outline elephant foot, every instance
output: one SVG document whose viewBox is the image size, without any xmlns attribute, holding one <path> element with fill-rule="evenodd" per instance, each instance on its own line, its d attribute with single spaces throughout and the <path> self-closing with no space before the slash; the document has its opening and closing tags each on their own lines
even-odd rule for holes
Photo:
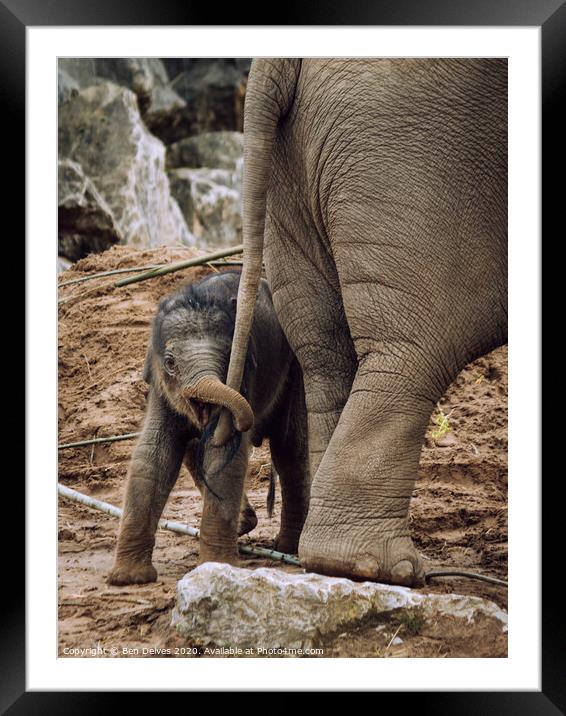
<svg viewBox="0 0 566 716">
<path fill-rule="evenodd" d="M 377 529 L 370 535 L 365 528 L 363 535 L 352 531 L 350 526 L 338 526 L 329 534 L 327 525 L 324 529 L 305 529 L 301 536 L 299 547 L 299 556 L 301 564 L 306 570 L 330 576 L 344 577 L 356 580 L 372 581 L 407 586 L 422 586 L 424 582 L 424 569 L 420 558 L 413 544 L 404 520 L 404 526 L 391 526 L 392 520 L 387 520 L 387 528 Z"/>
<path fill-rule="evenodd" d="M 258 520 L 257 515 L 249 503 L 240 511 L 237 534 L 241 536 L 250 532 L 257 526 Z"/>
<path fill-rule="evenodd" d="M 157 572 L 154 566 L 150 563 L 139 563 L 137 564 L 117 562 L 108 576 L 107 583 L 111 585 L 116 585 L 141 584 L 157 581 Z"/>
</svg>

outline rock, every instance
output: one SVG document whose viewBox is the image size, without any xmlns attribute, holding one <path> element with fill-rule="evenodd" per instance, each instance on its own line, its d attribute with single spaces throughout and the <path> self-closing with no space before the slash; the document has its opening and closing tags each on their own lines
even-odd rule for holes
<svg viewBox="0 0 566 716">
<path fill-rule="evenodd" d="M 244 161 L 243 156 L 236 160 L 235 166 L 235 170 L 233 176 L 233 186 L 243 197 L 243 175 Z"/>
<path fill-rule="evenodd" d="M 168 168 L 223 168 L 235 171 L 238 163 L 243 158 L 243 133 L 237 132 L 211 132 L 184 139 L 171 145 L 167 149 L 166 162 Z"/>
<path fill-rule="evenodd" d="M 57 267 L 57 272 L 58 274 L 62 273 L 67 270 L 72 266 L 72 262 L 70 260 L 63 256 L 58 256 Z"/>
<path fill-rule="evenodd" d="M 200 59 L 180 58 L 162 58 L 163 63 L 171 80 L 171 85 L 187 104 L 180 113 L 174 126 L 156 127 L 153 131 L 166 143 L 171 143 L 185 137 L 206 132 L 223 130 L 243 132 L 243 114 L 245 93 L 251 60 L 244 58 L 230 59 L 204 58 Z"/>
<path fill-rule="evenodd" d="M 396 636 L 391 641 L 391 645 L 399 645 L 403 643 L 403 641 L 400 637 Z"/>
<path fill-rule="evenodd" d="M 59 104 L 67 100 L 74 90 L 100 84 L 109 80 L 114 83 L 128 88 L 136 95 L 140 112 L 146 125 L 158 135 L 170 134 L 182 120 L 182 111 L 187 104 L 170 85 L 168 74 L 162 61 L 157 58 L 61 58 L 58 63 L 59 79 Z M 176 134 L 170 141 L 180 137 Z"/>
<path fill-rule="evenodd" d="M 135 95 L 129 90 L 107 82 L 82 89 L 72 100 L 61 105 L 59 112 L 59 151 L 61 159 L 70 159 L 79 164 L 111 211 L 121 242 L 143 248 L 161 245 L 194 245 L 195 240 L 188 230 L 178 206 L 170 194 L 169 183 L 165 170 L 165 147 L 144 126 L 139 113 Z"/>
<path fill-rule="evenodd" d="M 58 161 L 58 236 L 59 254 L 75 262 L 92 252 L 100 253 L 123 239 L 111 209 L 95 187 L 92 181 L 85 176 L 80 164 L 69 159 Z"/>
<path fill-rule="evenodd" d="M 455 435 L 450 431 L 434 441 L 434 444 L 438 447 L 452 447 L 458 444 L 458 441 Z"/>
<path fill-rule="evenodd" d="M 75 96 L 78 92 L 80 88 L 79 83 L 69 74 L 59 66 L 58 69 L 58 106 Z"/>
<path fill-rule="evenodd" d="M 425 594 L 403 587 L 366 582 L 355 582 L 341 578 L 332 578 L 310 573 L 288 573 L 281 570 L 262 568 L 253 570 L 216 563 L 204 563 L 177 582 L 177 599 L 172 615 L 172 626 L 192 644 L 213 645 L 224 647 L 284 649 L 311 648 L 322 643 L 324 637 L 357 626 L 366 617 L 392 614 L 397 617 L 418 609 L 419 618 L 436 624 L 438 620 L 447 617 L 472 623 L 477 619 L 492 619 L 502 632 L 507 630 L 507 614 L 493 603 L 476 597 L 447 594 Z"/>
<path fill-rule="evenodd" d="M 158 136 L 166 132 L 169 125 L 175 126 L 181 119 L 181 111 L 187 104 L 170 85 L 166 69 L 162 61 L 157 58 L 97 58 L 95 67 L 98 75 L 130 89 L 136 94 L 142 118 L 150 130 Z"/>
<path fill-rule="evenodd" d="M 183 120 L 183 115 L 186 104 L 177 94 L 173 89 L 168 86 L 156 85 L 152 91 L 150 104 L 145 110 L 143 114 L 143 119 L 150 131 L 166 143 L 176 140 L 179 136 L 178 128 L 181 124 Z"/>
<path fill-rule="evenodd" d="M 134 58 L 61 58 L 58 63 L 59 77 L 59 104 L 66 102 L 76 89 L 83 89 L 109 81 L 128 88 L 136 95 L 142 118 L 149 129 L 167 145 L 189 136 L 206 132 L 223 130 L 243 132 L 243 110 L 246 85 L 251 60 L 246 59 Z"/>
<path fill-rule="evenodd" d="M 96 60 L 93 58 L 58 58 L 58 72 L 70 77 L 77 84 L 80 89 L 96 83 L 96 71 L 95 64 Z"/>
<path fill-rule="evenodd" d="M 149 97 L 156 83 L 157 77 L 164 85 L 169 81 L 164 67 L 160 61 L 146 58 L 95 58 L 95 72 L 97 76 L 104 78 L 122 86 L 128 87 L 140 98 Z"/>
<path fill-rule="evenodd" d="M 189 228 L 201 246 L 214 246 L 223 247 L 241 243 L 242 227 L 242 198 L 240 186 L 234 172 L 226 169 L 176 169 L 168 172 L 172 194 L 178 203 Z"/>
</svg>

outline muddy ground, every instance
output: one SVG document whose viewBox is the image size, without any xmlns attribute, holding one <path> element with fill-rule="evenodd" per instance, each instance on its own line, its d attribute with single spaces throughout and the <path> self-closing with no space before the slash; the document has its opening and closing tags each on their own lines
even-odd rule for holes
<svg viewBox="0 0 566 716">
<path fill-rule="evenodd" d="M 506 346 L 474 362 L 460 374 L 439 404 L 451 427 L 446 447 L 438 446 L 432 436 L 439 427 L 432 419 L 423 452 L 411 507 L 411 528 L 428 569 L 452 566 L 507 579 L 507 350 Z M 204 266 L 121 288 L 113 287 L 118 276 L 104 277 L 59 288 L 59 442 L 64 443 L 137 431 L 141 425 L 147 388 L 141 377 L 150 323 L 160 297 L 216 269 Z M 111 566 L 118 519 L 60 498 L 59 505 L 59 654 L 66 657 L 69 649 L 88 649 L 101 645 L 121 656 L 123 647 L 138 649 L 137 656 L 151 649 L 182 649 L 184 642 L 169 629 L 170 611 L 174 602 L 176 581 L 197 564 L 198 544 L 194 539 L 159 530 L 153 559 L 159 575 L 157 584 L 111 588 L 104 581 Z M 507 655 L 506 637 L 490 622 L 468 626 L 448 621 L 433 628 L 395 622 L 395 617 L 363 624 L 358 630 L 336 635 L 324 644 L 324 656 L 431 657 L 499 657 Z M 120 507 L 133 440 L 59 451 L 59 482 Z M 140 251 L 127 247 L 115 247 L 103 254 L 85 258 L 59 277 L 61 283 L 102 271 L 170 262 L 192 256 L 193 250 L 164 248 Z M 248 495 L 259 516 L 259 525 L 242 541 L 269 547 L 278 529 L 280 494 L 271 520 L 265 510 L 269 449 L 266 443 L 252 455 L 248 477 Z M 201 498 L 184 467 L 164 512 L 164 517 L 200 526 Z M 446 578 L 427 585 L 426 591 L 479 595 L 506 607 L 506 589 L 469 580 Z M 242 558 L 243 567 L 282 566 L 264 559 Z M 402 643 L 391 644 L 396 634 Z"/>
</svg>

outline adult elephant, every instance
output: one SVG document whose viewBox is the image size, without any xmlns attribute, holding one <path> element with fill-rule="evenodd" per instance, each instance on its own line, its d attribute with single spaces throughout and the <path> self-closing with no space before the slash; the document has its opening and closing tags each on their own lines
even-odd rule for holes
<svg viewBox="0 0 566 716">
<path fill-rule="evenodd" d="M 425 431 L 432 409 L 451 381 L 467 363 L 507 341 L 507 63 L 500 59 L 263 59 L 252 62 L 245 105 L 244 266 L 238 297 L 237 317 L 227 384 L 239 390 L 263 256 L 278 318 L 304 372 L 312 485 L 309 512 L 298 546 L 302 566 L 321 573 L 410 585 L 423 582 L 423 567 L 410 537 L 408 511 Z M 223 414 L 214 437 L 221 445 L 232 430 L 230 416 Z"/>
</svg>

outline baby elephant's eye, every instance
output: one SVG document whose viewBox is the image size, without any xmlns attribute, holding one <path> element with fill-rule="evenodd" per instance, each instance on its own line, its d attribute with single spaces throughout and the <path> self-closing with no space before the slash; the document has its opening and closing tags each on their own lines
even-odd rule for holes
<svg viewBox="0 0 566 716">
<path fill-rule="evenodd" d="M 172 355 L 169 354 L 165 356 L 164 361 L 164 366 L 167 372 L 171 374 L 174 372 L 175 368 L 175 361 Z"/>
</svg>

